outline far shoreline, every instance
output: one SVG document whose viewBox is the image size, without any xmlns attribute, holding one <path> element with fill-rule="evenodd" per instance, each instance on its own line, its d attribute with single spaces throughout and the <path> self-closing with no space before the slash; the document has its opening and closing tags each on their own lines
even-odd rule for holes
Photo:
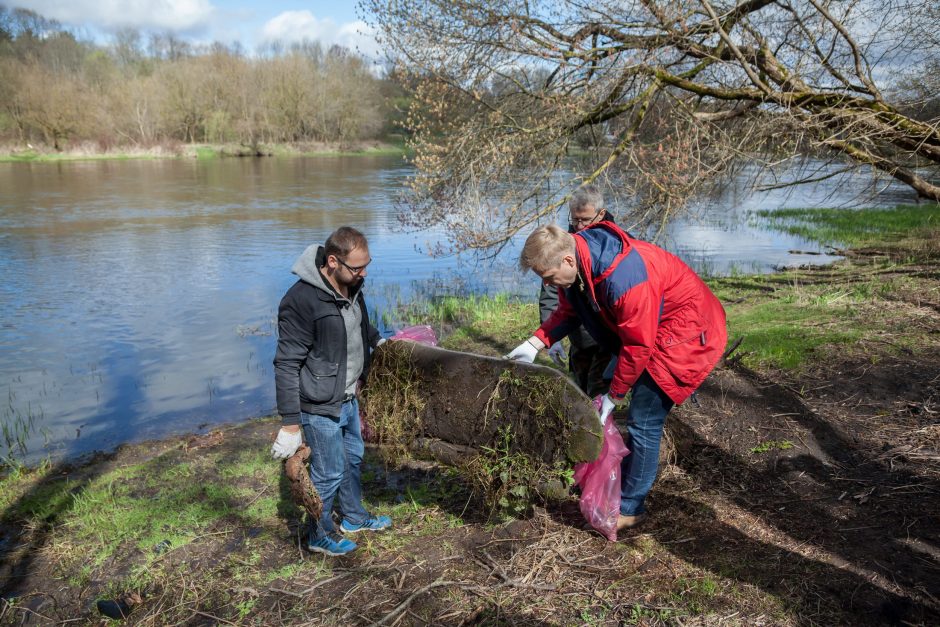
<svg viewBox="0 0 940 627">
<path fill-rule="evenodd" d="M 191 144 L 173 143 L 162 143 L 147 147 L 127 146 L 103 149 L 91 143 L 85 143 L 60 151 L 55 151 L 46 147 L 36 148 L 30 145 L 19 147 L 8 145 L 0 147 L 0 163 L 48 163 L 82 161 L 102 161 L 184 159 L 209 160 L 223 158 L 298 157 L 319 157 L 406 156 L 412 153 L 404 144 L 375 140 L 362 140 L 348 143 L 330 142 L 316 142 L 263 144 L 253 147 L 231 143 L 216 144 L 196 143 Z"/>
</svg>

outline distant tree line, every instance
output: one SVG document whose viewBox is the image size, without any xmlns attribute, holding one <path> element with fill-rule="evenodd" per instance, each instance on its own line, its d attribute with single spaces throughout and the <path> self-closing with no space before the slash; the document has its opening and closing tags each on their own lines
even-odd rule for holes
<svg viewBox="0 0 940 627">
<path fill-rule="evenodd" d="M 323 48 L 315 41 L 289 45 L 273 43 L 249 57 L 239 44 L 196 47 L 170 34 L 143 34 L 129 28 L 116 33 L 107 47 L 83 40 L 60 24 L 27 10 L 0 8 L 0 142 L 43 142 L 59 151 L 76 142 L 96 142 L 101 150 L 117 146 L 149 146 L 169 142 L 238 143 L 254 149 L 272 143 L 335 142 L 341 144 L 382 137 L 398 130 L 396 106 L 401 106 L 405 94 L 394 79 L 377 77 L 363 58 L 341 47 Z"/>
</svg>

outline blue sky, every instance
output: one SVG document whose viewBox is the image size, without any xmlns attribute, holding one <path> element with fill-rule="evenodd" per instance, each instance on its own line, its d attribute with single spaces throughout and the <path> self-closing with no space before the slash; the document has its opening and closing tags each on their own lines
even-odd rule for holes
<svg viewBox="0 0 940 627">
<path fill-rule="evenodd" d="M 107 42 L 110 33 L 123 27 L 132 27 L 145 31 L 172 32 L 193 43 L 209 43 L 213 41 L 228 43 L 240 41 L 249 51 L 268 40 L 297 41 L 305 38 L 318 40 L 325 45 L 342 44 L 375 58 L 379 52 L 367 26 L 358 18 L 355 0 L 311 0 L 301 1 L 279 0 L 0 0 L 4 6 L 26 8 L 70 26 L 84 29 L 98 42 Z"/>
</svg>

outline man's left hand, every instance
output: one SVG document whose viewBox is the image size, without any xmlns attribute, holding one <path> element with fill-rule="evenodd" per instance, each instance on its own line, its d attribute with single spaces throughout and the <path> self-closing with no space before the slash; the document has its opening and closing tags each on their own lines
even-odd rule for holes
<svg viewBox="0 0 940 627">
<path fill-rule="evenodd" d="M 552 345 L 547 352 L 548 356 L 559 366 L 565 366 L 567 361 L 567 355 L 564 349 L 562 342 L 559 341 Z"/>
<path fill-rule="evenodd" d="M 616 407 L 616 405 L 609 395 L 610 394 L 603 394 L 601 401 L 601 408 L 599 414 L 600 421 L 603 428 L 606 424 L 607 420 Z"/>
</svg>

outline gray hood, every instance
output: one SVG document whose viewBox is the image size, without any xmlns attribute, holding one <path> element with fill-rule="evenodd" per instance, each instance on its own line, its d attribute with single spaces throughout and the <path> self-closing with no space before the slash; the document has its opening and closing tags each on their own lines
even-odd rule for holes
<svg viewBox="0 0 940 627">
<path fill-rule="evenodd" d="M 325 248 L 321 245 L 314 244 L 307 247 L 291 268 L 291 272 L 304 281 L 332 295 L 338 300 L 343 299 L 325 279 L 319 270 L 326 262 Z M 354 302 L 364 282 L 360 280 L 350 291 L 349 301 Z"/>
</svg>

